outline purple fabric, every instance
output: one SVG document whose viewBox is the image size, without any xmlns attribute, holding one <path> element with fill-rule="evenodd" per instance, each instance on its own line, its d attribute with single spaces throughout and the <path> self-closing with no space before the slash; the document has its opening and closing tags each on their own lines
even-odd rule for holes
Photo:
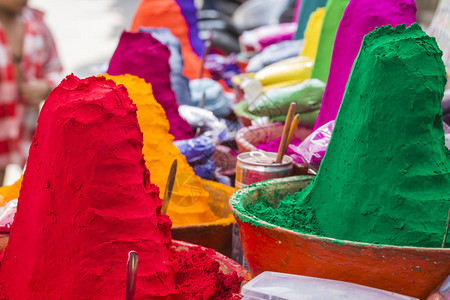
<svg viewBox="0 0 450 300">
<path fill-rule="evenodd" d="M 151 36 L 151 34 L 142 32 L 135 33 L 123 32 L 116 50 L 111 59 L 107 73 L 110 75 L 120 75 L 129 74 L 140 77 L 151 84 L 155 98 L 165 110 L 167 118 L 170 124 L 170 133 L 174 136 L 176 140 L 192 138 L 194 135 L 189 125 L 178 113 L 178 106 L 175 95 L 171 88 L 169 59 L 170 53 L 169 48 Z"/>
<path fill-rule="evenodd" d="M 313 130 L 336 118 L 343 96 L 348 78 L 355 59 L 359 51 L 363 37 L 368 33 L 378 27 L 389 24 L 393 26 L 404 23 L 408 26 L 416 21 L 416 8 L 414 0 L 350 0 L 338 28 L 334 45 L 331 62 L 329 75 L 320 111 Z"/>
<path fill-rule="evenodd" d="M 180 7 L 183 15 L 187 22 L 189 29 L 190 42 L 193 49 L 196 54 L 200 57 L 202 57 L 204 52 L 205 48 L 204 42 L 199 38 L 198 24 L 197 13 L 197 8 L 196 8 L 193 0 L 175 0 Z"/>
</svg>

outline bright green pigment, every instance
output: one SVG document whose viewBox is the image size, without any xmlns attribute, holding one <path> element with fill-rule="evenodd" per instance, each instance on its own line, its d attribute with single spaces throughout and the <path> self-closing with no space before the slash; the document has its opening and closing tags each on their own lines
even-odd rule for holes
<svg viewBox="0 0 450 300">
<path fill-rule="evenodd" d="M 343 100 L 328 149 L 315 179 L 306 189 L 282 200 L 277 209 L 273 211 L 274 216 L 266 216 L 268 212 L 263 206 L 247 208 L 251 213 L 282 226 L 302 232 L 321 232 L 323 236 L 353 241 L 406 246 L 440 247 L 445 230 L 447 212 L 450 206 L 450 153 L 444 144 L 441 102 L 446 81 L 444 65 L 441 58 L 442 54 L 433 38 L 426 35 L 416 23 L 407 28 L 401 25 L 394 28 L 387 26 L 376 29 L 365 37 L 349 78 Z"/>
<path fill-rule="evenodd" d="M 311 77 L 326 82 L 328 77 L 330 67 L 332 52 L 338 26 L 343 15 L 345 9 L 349 2 L 349 0 L 328 0 L 327 3 L 318 45 L 316 58 Z"/>
</svg>

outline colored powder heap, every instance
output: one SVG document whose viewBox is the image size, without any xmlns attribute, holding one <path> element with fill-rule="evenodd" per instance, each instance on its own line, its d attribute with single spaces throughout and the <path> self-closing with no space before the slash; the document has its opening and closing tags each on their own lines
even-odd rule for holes
<svg viewBox="0 0 450 300">
<path fill-rule="evenodd" d="M 325 10 L 325 13 L 318 43 L 315 64 L 312 71 L 311 77 L 326 82 L 327 80 L 331 61 L 331 57 L 337 29 L 345 9 L 349 2 L 349 0 L 328 0 Z"/>
<path fill-rule="evenodd" d="M 304 46 L 300 55 L 303 56 L 308 56 L 315 60 L 316 58 L 319 39 L 325 13 L 325 8 L 319 8 L 312 13 L 309 20 L 306 28 L 304 42 Z"/>
<path fill-rule="evenodd" d="M 193 0 L 176 0 L 176 4 L 180 7 L 182 15 L 187 23 L 189 30 L 189 39 L 190 45 L 196 54 L 201 58 L 205 50 L 205 46 L 204 41 L 200 39 L 198 26 L 197 9 L 196 5 Z"/>
<path fill-rule="evenodd" d="M 142 152 L 142 137 L 135 113 L 136 108 L 128 97 L 125 88 L 116 86 L 112 81 L 108 82 L 103 78 L 90 78 L 82 81 L 72 75 L 67 77 L 49 96 L 40 115 L 37 129 L 30 151 L 12 232 L 0 270 L 0 280 L 5 295 L 12 299 L 107 299 L 122 298 L 123 294 L 118 295 L 118 290 L 124 290 L 126 256 L 129 250 L 136 250 L 140 255 L 139 270 L 141 275 L 137 283 L 138 298 L 175 294 L 173 272 L 163 264 L 169 259 L 170 221 L 167 216 L 161 214 L 157 186 L 150 184 L 148 171 L 145 167 Z"/>
<path fill-rule="evenodd" d="M 160 197 L 163 197 L 169 172 L 174 159 L 177 159 L 177 173 L 170 203 L 167 213 L 170 217 L 174 226 L 179 226 L 192 225 L 215 222 L 218 223 L 230 223 L 234 220 L 231 214 L 226 218 L 222 219 L 215 215 L 211 210 L 208 203 L 210 198 L 210 193 L 202 186 L 209 182 L 195 175 L 193 170 L 186 160 L 186 159 L 173 144 L 174 137 L 169 132 L 169 124 L 161 106 L 154 98 L 151 85 L 145 82 L 144 80 L 132 75 L 112 76 L 105 74 L 105 77 L 125 86 L 133 102 L 138 107 L 137 114 L 138 120 L 143 136 L 144 143 L 143 152 L 147 168 L 150 170 L 152 182 L 160 188 Z M 227 191 L 231 195 L 234 189 L 223 186 L 223 190 Z"/>
<path fill-rule="evenodd" d="M 330 121 L 335 120 L 340 106 L 352 66 L 360 48 L 363 37 L 371 31 L 378 27 L 385 25 L 390 25 L 394 26 L 400 24 L 410 25 L 416 21 L 416 8 L 414 0 L 350 0 L 338 28 L 333 49 L 327 84 L 320 111 L 313 130 L 316 129 Z"/>
<path fill-rule="evenodd" d="M 366 36 L 350 77 L 344 98 L 327 151 L 314 181 L 304 190 L 282 200 L 278 207 L 294 207 L 291 211 L 271 211 L 278 216 L 278 225 L 294 229 L 301 232 L 315 233 L 330 237 L 353 241 L 406 246 L 440 247 L 444 233 L 447 213 L 450 206 L 450 153 L 444 144 L 441 102 L 446 81 L 444 65 L 441 58 L 442 54 L 433 38 L 427 36 L 416 23 L 407 28 L 402 24 L 393 29 L 389 26 L 381 27 Z M 315 220 L 318 224 L 312 229 L 289 226 L 293 219 L 298 222 L 297 210 L 308 212 L 305 218 Z M 258 215 L 264 211 L 253 206 L 253 211 Z"/>
<path fill-rule="evenodd" d="M 197 25 L 196 10 L 192 0 L 141 0 L 137 8 L 131 27 L 131 31 L 136 32 L 140 27 L 167 28 L 177 37 L 181 44 L 182 48 L 182 54 L 185 65 L 184 66 L 183 75 L 192 80 L 198 78 L 201 66 L 201 56 L 204 50 L 204 46 L 197 34 L 198 30 Z M 204 77 L 210 77 L 208 70 L 205 70 Z"/>
<path fill-rule="evenodd" d="M 236 273 L 226 274 L 220 272 L 223 267 L 220 263 L 212 258 L 215 252 L 212 249 L 199 248 L 188 251 L 176 252 L 176 250 L 172 250 L 173 256 L 173 264 L 175 271 L 176 286 L 182 295 L 190 295 L 185 299 L 233 299 L 232 294 L 238 294 L 240 290 L 240 284 L 243 280 L 238 277 Z M 208 280 L 198 280 L 201 276 Z"/>
<path fill-rule="evenodd" d="M 178 114 L 178 106 L 175 95 L 171 88 L 169 59 L 170 55 L 169 49 L 164 45 L 154 38 L 148 33 L 135 33 L 123 32 L 116 50 L 111 59 L 107 73 L 113 75 L 120 75 L 129 74 L 137 76 L 152 84 L 155 97 L 164 109 L 170 124 L 170 133 L 174 136 L 176 140 L 192 138 L 194 136 L 189 124 Z"/>
<path fill-rule="evenodd" d="M 162 200 L 158 197 L 158 187 L 151 183 L 142 152 L 143 141 L 136 114 L 136 110 L 124 87 L 102 77 L 81 80 L 72 75 L 66 78 L 49 96 L 41 113 L 24 176 L 16 217 L 0 271 L 0 299 L 123 299 L 125 291 L 125 268 L 128 250 L 136 250 L 139 254 L 139 268 L 136 290 L 136 299 L 151 299 L 162 297 L 173 297 L 177 299 L 194 299 L 200 291 L 186 287 L 187 280 L 195 287 L 205 287 L 204 293 L 214 295 L 216 299 L 230 299 L 239 287 L 242 280 L 234 273 L 225 275 L 220 272 L 218 264 L 211 256 L 214 251 L 195 247 L 190 251 L 170 247 L 171 241 L 170 231 L 171 223 L 168 217 L 160 213 Z"/>
<path fill-rule="evenodd" d="M 297 32 L 295 34 L 294 39 L 296 40 L 305 38 L 304 37 L 306 28 L 309 21 L 311 15 L 317 8 L 326 6 L 327 0 L 303 0 L 301 4 L 300 12 L 298 22 Z"/>
</svg>

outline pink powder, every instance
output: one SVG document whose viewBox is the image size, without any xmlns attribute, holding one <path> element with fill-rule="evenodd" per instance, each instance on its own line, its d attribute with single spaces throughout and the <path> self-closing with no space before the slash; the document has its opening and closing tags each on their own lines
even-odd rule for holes
<svg viewBox="0 0 450 300">
<path fill-rule="evenodd" d="M 152 85 L 154 95 L 156 100 L 161 104 L 165 111 L 170 124 L 170 132 L 175 138 L 175 140 L 187 139 L 195 137 L 189 125 L 178 113 L 178 105 L 175 94 L 171 88 L 169 58 L 171 53 L 166 46 L 152 37 L 150 33 L 141 32 L 137 33 L 123 32 L 116 50 L 111 59 L 107 73 L 111 75 L 120 75 L 129 74 L 137 76 L 143 79 Z"/>
<path fill-rule="evenodd" d="M 299 155 L 298 153 L 293 150 L 292 146 L 298 146 L 302 141 L 301 139 L 294 137 L 293 137 L 289 146 L 285 154 L 291 157 L 292 157 L 295 162 L 302 163 L 303 161 Z M 257 146 L 257 149 L 264 150 L 262 151 L 277 153 L 278 151 L 281 140 L 281 136 L 276 139 L 271 141 L 266 144 L 261 144 Z"/>
<path fill-rule="evenodd" d="M 350 72 L 361 45 L 362 40 L 364 36 L 377 27 L 390 24 L 392 26 L 406 23 L 408 26 L 416 21 L 416 8 L 414 0 L 350 0 L 338 28 L 334 45 L 329 75 L 320 111 L 313 130 L 336 118 L 342 99 Z"/>
</svg>

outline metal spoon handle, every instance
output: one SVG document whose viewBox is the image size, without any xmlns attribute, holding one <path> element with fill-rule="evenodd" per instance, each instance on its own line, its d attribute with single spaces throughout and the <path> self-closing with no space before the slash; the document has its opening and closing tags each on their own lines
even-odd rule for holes
<svg viewBox="0 0 450 300">
<path fill-rule="evenodd" d="M 174 185 L 177 168 L 177 159 L 175 159 L 172 164 L 168 177 L 166 184 L 162 206 L 161 212 L 164 214 L 167 212 L 168 206 L 169 204 L 172 191 Z"/>
<path fill-rule="evenodd" d="M 131 251 L 128 253 L 128 257 L 126 273 L 126 291 L 125 300 L 134 300 L 135 298 L 135 291 L 137 275 L 138 259 L 138 255 L 135 251 Z"/>
</svg>

